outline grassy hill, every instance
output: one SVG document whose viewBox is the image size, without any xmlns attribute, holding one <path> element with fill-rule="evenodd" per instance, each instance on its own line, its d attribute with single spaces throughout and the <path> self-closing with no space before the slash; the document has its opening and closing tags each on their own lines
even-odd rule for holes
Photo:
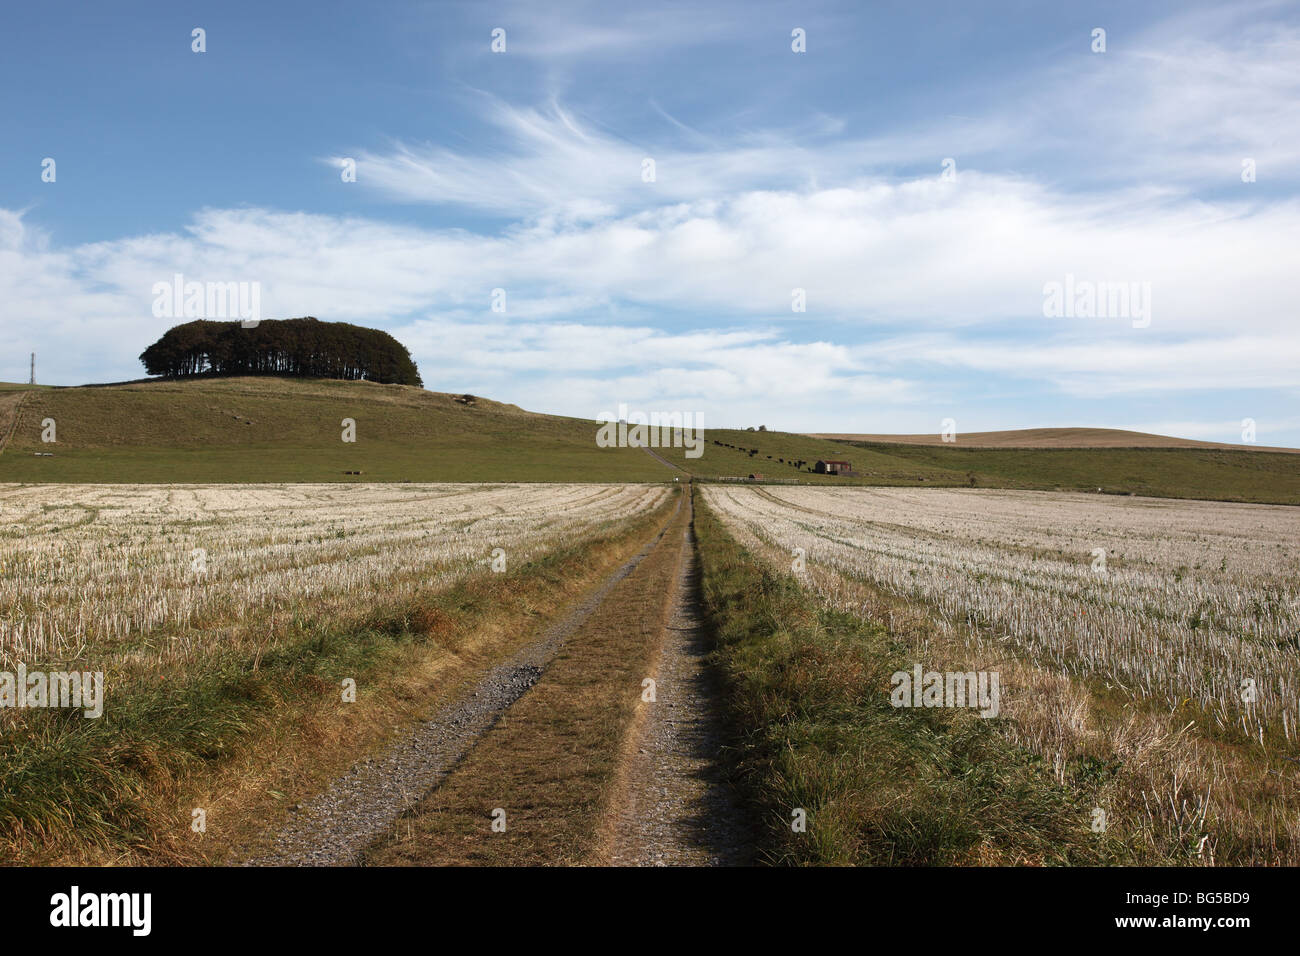
<svg viewBox="0 0 1300 956">
<path fill-rule="evenodd" d="M 964 435 L 960 445 L 844 441 L 802 434 L 724 429 L 707 430 L 702 458 L 686 458 L 684 448 L 599 448 L 595 422 L 528 412 L 516 406 L 402 386 L 357 382 L 258 377 L 135 382 L 114 385 L 55 388 L 0 384 L 0 442 L 9 437 L 0 458 L 0 481 L 46 482 L 667 481 L 686 472 L 705 479 L 762 473 L 768 479 L 792 478 L 808 483 L 1054 489 L 1300 504 L 1300 455 L 1210 447 L 974 447 Z M 850 459 L 857 474 L 847 479 L 812 474 L 807 467 L 820 458 Z M 42 420 L 55 419 L 57 443 L 41 442 Z M 356 420 L 356 443 L 340 440 L 345 417 Z"/>
<path fill-rule="evenodd" d="M 26 394 L 11 438 L 0 459 L 0 481 L 126 482 L 515 481 L 670 481 L 675 472 L 638 449 L 597 448 L 593 423 L 533 413 L 479 397 L 468 405 L 451 395 L 404 386 L 356 382 L 278 378 L 215 378 L 34 390 Z M 57 444 L 41 442 L 41 422 L 48 417 L 56 422 Z M 356 443 L 341 440 L 344 418 L 356 421 Z"/>
<path fill-rule="evenodd" d="M 740 477 L 761 473 L 765 479 L 797 478 L 801 481 L 818 484 L 862 483 L 892 485 L 917 485 L 923 482 L 946 484 L 965 484 L 966 475 L 943 466 L 906 460 L 885 451 L 851 447 L 843 443 L 794 433 L 721 429 L 710 429 L 706 431 L 704 455 L 695 459 L 687 459 L 683 448 L 658 448 L 657 454 L 700 477 Z M 809 467 L 819 459 L 849 459 L 861 478 L 846 479 L 810 473 Z M 794 463 L 801 460 L 806 463 L 803 468 L 796 467 Z M 756 454 L 750 455 L 749 449 L 757 449 Z"/>
<path fill-rule="evenodd" d="M 920 445 L 839 441 L 789 433 L 710 430 L 706 437 L 706 451 L 700 459 L 686 460 L 682 449 L 658 449 L 659 455 L 705 478 L 762 473 L 766 479 L 792 477 L 814 483 L 913 486 L 964 486 L 1097 492 L 1234 501 L 1300 504 L 1300 455 L 1211 447 L 984 448 L 950 444 Z M 813 475 L 787 464 L 792 460 L 820 458 L 848 459 L 853 463 L 855 477 L 846 479 Z M 726 446 L 760 450 L 755 456 Z"/>
<path fill-rule="evenodd" d="M 949 445 L 925 446 L 846 442 L 843 457 L 855 460 L 861 453 L 885 453 L 918 469 L 940 469 L 965 475 L 967 484 L 984 487 L 1079 491 L 1170 497 L 1189 497 L 1228 501 L 1300 504 L 1300 455 L 1211 448 L 1151 447 L 1147 448 L 984 448 Z"/>
</svg>

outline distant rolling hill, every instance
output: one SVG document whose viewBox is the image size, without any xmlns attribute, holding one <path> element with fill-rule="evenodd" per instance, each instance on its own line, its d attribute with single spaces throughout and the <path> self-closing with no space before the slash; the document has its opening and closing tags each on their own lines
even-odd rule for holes
<svg viewBox="0 0 1300 956">
<path fill-rule="evenodd" d="M 917 487 L 951 486 L 1062 490 L 1300 504 L 1300 456 L 1160 439 L 1136 448 L 1133 438 L 1116 437 L 1105 445 L 1098 429 L 1042 429 L 1031 448 L 1014 442 L 980 447 L 976 435 L 961 435 L 956 446 L 918 435 L 916 444 L 882 440 L 729 429 L 708 429 L 701 458 L 687 458 L 682 447 L 598 448 L 596 422 L 532 412 L 490 400 L 367 382 L 247 376 L 60 388 L 0 384 L 0 482 L 109 482 L 668 481 L 688 474 L 703 478 L 761 476 L 802 482 Z M 843 478 L 811 474 L 810 467 L 819 458 L 851 459 L 855 476 Z M 356 442 L 342 442 L 343 419 L 355 420 Z M 54 420 L 57 442 L 42 442 L 42 421 Z M 1076 447 L 1090 435 L 1096 444 Z"/>
<path fill-rule="evenodd" d="M 997 448 L 1212 448 L 1251 451 L 1274 451 L 1300 454 L 1300 449 L 1207 442 L 1119 429 L 1073 427 L 1069 428 L 1041 428 L 961 433 L 954 444 L 966 447 Z M 866 443 L 928 445 L 945 445 L 938 432 L 924 435 L 901 435 L 828 433 L 810 434 L 815 438 Z"/>
<path fill-rule="evenodd" d="M 11 437 L 0 458 L 0 481 L 159 482 L 485 481 L 669 481 L 676 472 L 636 448 L 596 448 L 594 423 L 527 412 L 513 405 L 402 386 L 366 382 L 268 377 L 235 377 L 27 390 Z M 41 442 L 42 420 L 54 419 L 57 443 Z M 4 401 L 23 387 L 0 388 L 0 424 L 6 420 Z M 355 420 L 356 442 L 343 442 L 343 419 Z"/>
</svg>

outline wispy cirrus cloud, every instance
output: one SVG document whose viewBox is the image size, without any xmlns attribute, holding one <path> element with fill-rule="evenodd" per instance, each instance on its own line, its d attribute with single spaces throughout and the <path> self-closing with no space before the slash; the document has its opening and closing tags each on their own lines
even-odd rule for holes
<svg viewBox="0 0 1300 956">
<path fill-rule="evenodd" d="M 814 117 L 789 129 L 757 131 L 730 138 L 727 144 L 678 146 L 679 131 L 673 131 L 670 142 L 632 139 L 574 115 L 554 99 L 541 107 L 516 107 L 488 97 L 485 118 L 499 138 L 497 148 L 467 152 L 441 146 L 398 143 L 388 152 L 361 151 L 357 157 L 359 183 L 398 201 L 460 205 L 518 219 L 549 215 L 580 220 L 599 219 L 633 210 L 724 196 L 751 189 L 843 181 L 866 170 L 872 152 L 882 160 L 887 151 L 883 145 L 866 152 L 865 144 L 832 142 L 825 117 Z M 324 157 L 324 163 L 337 167 L 343 156 Z M 653 181 L 646 181 L 650 173 L 645 160 L 653 161 Z"/>
<path fill-rule="evenodd" d="M 841 118 L 813 112 L 782 128 L 728 124 L 710 139 L 653 104 L 664 128 L 621 131 L 617 125 L 564 108 L 553 94 L 542 106 L 519 107 L 480 92 L 482 117 L 494 132 L 492 146 L 470 150 L 398 140 L 390 149 L 360 151 L 361 183 L 399 201 L 461 205 L 515 217 L 564 212 L 592 217 L 675 202 L 717 199 L 756 189 L 832 188 L 865 177 L 913 176 L 918 166 L 937 170 L 943 158 L 993 174 L 1035 169 L 1041 182 L 1103 188 L 1145 187 L 1183 195 L 1191 188 L 1240 186 L 1241 162 L 1250 157 L 1264 183 L 1296 183 L 1300 166 L 1300 27 L 1251 19 L 1262 7 L 1193 12 L 1133 36 L 1115 35 L 1106 54 L 1090 55 L 1084 46 L 1035 74 L 1015 76 L 964 115 L 945 113 L 865 131 L 850 130 Z M 642 182 L 642 162 L 655 160 L 656 183 Z M 635 27 L 610 32 L 651 47 Z"/>
</svg>

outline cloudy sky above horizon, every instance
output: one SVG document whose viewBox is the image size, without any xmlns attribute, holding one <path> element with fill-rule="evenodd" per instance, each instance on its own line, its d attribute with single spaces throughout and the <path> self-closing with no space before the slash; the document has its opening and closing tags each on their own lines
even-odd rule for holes
<svg viewBox="0 0 1300 956">
<path fill-rule="evenodd" d="M 1300 445 L 1300 7 L 1295 3 L 825 3 L 318 3 L 309 9 L 239 2 L 27 5 L 10 9 L 0 43 L 0 79 L 9 92 L 0 133 L 0 381 L 26 381 L 28 352 L 38 352 L 38 381 L 63 385 L 140 378 L 139 352 L 179 319 L 153 315 L 154 285 L 179 273 L 192 282 L 259 282 L 263 319 L 310 315 L 385 328 L 410 348 L 429 389 L 480 394 L 540 411 L 595 418 L 618 407 L 700 413 L 706 426 L 760 425 L 797 431 L 933 432 L 950 416 L 960 431 L 1072 425 L 1111 426 L 1236 443 L 1250 417 L 1261 444 Z M 1045 285 L 1133 282 L 1150 293 L 1149 316 L 1044 316 Z M 194 27 L 205 30 L 206 52 L 192 52 Z M 492 52 L 493 30 L 505 30 L 505 52 Z"/>
</svg>

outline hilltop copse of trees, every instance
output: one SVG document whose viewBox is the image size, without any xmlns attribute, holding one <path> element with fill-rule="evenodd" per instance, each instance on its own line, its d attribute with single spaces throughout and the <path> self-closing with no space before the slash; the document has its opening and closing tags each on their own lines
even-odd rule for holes
<svg viewBox="0 0 1300 956">
<path fill-rule="evenodd" d="M 264 320 L 247 329 L 238 321 L 197 320 L 173 327 L 139 356 L 148 374 L 173 378 L 198 376 L 279 375 L 372 381 L 381 383 L 423 386 L 418 370 L 406 347 L 386 332 L 341 322 L 323 322 L 311 317 L 281 320 Z"/>
</svg>

